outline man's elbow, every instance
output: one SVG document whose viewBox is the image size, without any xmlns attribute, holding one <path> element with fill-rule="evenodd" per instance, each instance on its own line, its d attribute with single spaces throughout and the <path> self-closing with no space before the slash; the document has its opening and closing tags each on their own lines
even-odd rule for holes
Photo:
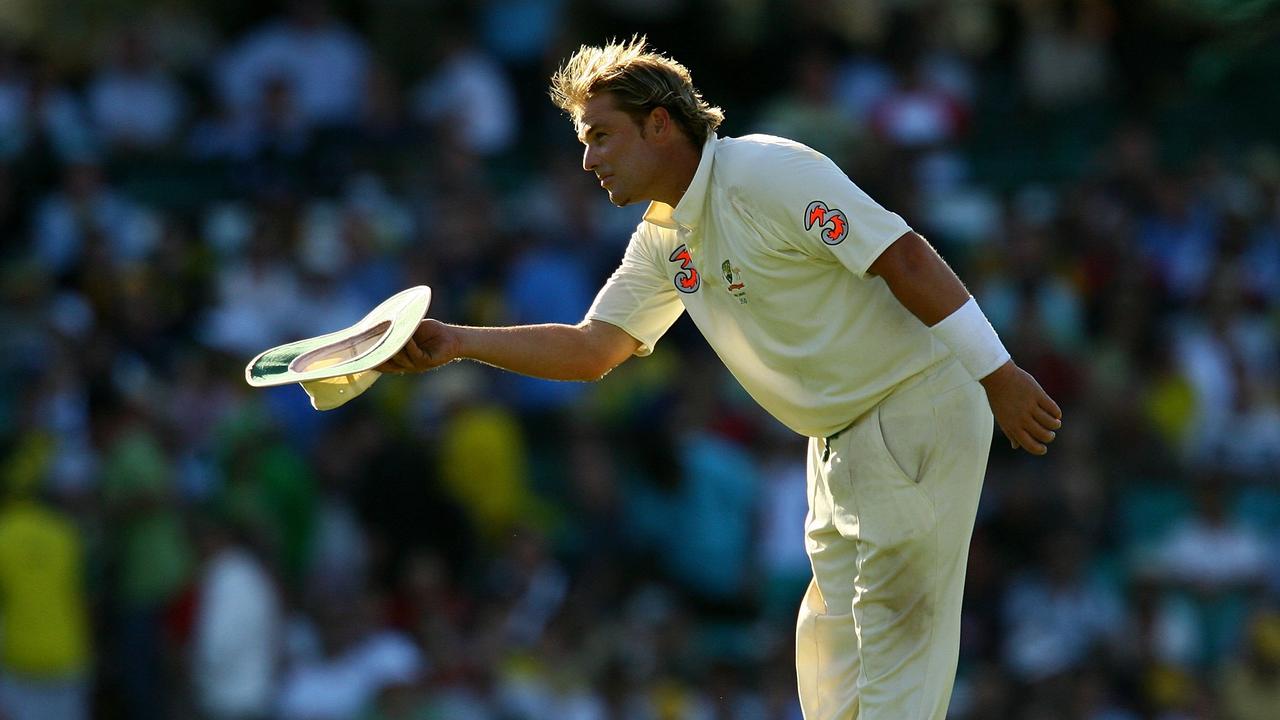
<svg viewBox="0 0 1280 720">
<path fill-rule="evenodd" d="M 597 382 L 601 380 L 610 372 L 620 364 L 625 358 L 620 360 L 607 357 L 597 357 L 592 359 L 581 367 L 575 380 L 586 382 Z"/>
<path fill-rule="evenodd" d="M 640 346 L 639 342 L 621 330 L 600 322 L 585 321 L 576 328 L 580 333 L 583 341 L 574 379 L 586 382 L 595 382 L 600 380 L 634 353 Z"/>
</svg>

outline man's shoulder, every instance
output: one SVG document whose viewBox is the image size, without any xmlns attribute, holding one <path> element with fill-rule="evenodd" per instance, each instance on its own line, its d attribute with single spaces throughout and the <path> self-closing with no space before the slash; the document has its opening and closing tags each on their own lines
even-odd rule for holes
<svg viewBox="0 0 1280 720">
<path fill-rule="evenodd" d="M 754 162 L 762 160 L 782 160 L 797 156 L 822 156 L 817 151 L 799 142 L 783 137 L 765 134 L 751 134 L 739 137 L 727 137 L 719 139 L 716 154 L 717 164 L 723 159 L 729 162 Z"/>
<path fill-rule="evenodd" d="M 716 149 L 717 174 L 734 186 L 755 185 L 760 183 L 785 182 L 790 174 L 810 166 L 813 162 L 827 159 L 821 153 L 799 142 L 778 136 L 762 134 L 752 134 L 740 137 L 729 137 L 721 139 Z"/>
</svg>

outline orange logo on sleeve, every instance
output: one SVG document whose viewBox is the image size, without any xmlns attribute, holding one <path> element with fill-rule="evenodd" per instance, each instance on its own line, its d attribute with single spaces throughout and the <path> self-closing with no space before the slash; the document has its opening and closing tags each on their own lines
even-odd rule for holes
<svg viewBox="0 0 1280 720">
<path fill-rule="evenodd" d="M 669 258 L 669 262 L 680 262 L 680 269 L 673 278 L 676 289 L 681 292 L 687 294 L 696 292 L 700 286 L 700 275 L 693 266 L 691 255 L 686 245 L 682 244 L 673 251 Z"/>
<path fill-rule="evenodd" d="M 805 212 L 804 222 L 806 231 L 811 230 L 815 225 L 821 229 L 820 237 L 824 243 L 833 246 L 838 244 L 846 238 L 848 233 L 848 222 L 844 213 L 840 209 L 829 208 L 822 200 L 814 200 L 808 206 Z"/>
</svg>

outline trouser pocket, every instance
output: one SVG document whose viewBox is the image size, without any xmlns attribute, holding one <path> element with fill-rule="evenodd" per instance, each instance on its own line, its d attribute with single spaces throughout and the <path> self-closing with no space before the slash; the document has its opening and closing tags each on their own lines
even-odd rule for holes
<svg viewBox="0 0 1280 720">
<path fill-rule="evenodd" d="M 904 469 L 888 450 L 881 432 L 882 403 L 833 441 L 831 461 L 827 464 L 835 523 L 843 536 L 879 547 L 890 547 L 911 541 L 931 531 L 934 522 L 931 502 L 912 476 Z M 921 443 L 917 455 L 904 456 L 904 461 L 914 465 L 922 465 L 927 443 Z M 932 434 L 927 427 L 922 431 Z"/>
<path fill-rule="evenodd" d="M 912 483 L 918 483 L 938 439 L 937 417 L 933 397 L 926 382 L 900 394 L 891 395 L 875 409 L 877 441 L 888 463 L 899 471 L 904 478 Z"/>
</svg>

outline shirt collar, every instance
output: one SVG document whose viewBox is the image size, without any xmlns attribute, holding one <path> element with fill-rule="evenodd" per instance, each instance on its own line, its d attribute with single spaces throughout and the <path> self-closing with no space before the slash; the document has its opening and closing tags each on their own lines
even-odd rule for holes
<svg viewBox="0 0 1280 720">
<path fill-rule="evenodd" d="M 669 229 L 695 226 L 701 216 L 709 186 L 717 139 L 716 133 L 710 133 L 702 149 L 700 162 L 690 183 L 677 205 L 673 208 L 669 204 L 652 200 L 642 219 L 648 222 Z"/>
</svg>

